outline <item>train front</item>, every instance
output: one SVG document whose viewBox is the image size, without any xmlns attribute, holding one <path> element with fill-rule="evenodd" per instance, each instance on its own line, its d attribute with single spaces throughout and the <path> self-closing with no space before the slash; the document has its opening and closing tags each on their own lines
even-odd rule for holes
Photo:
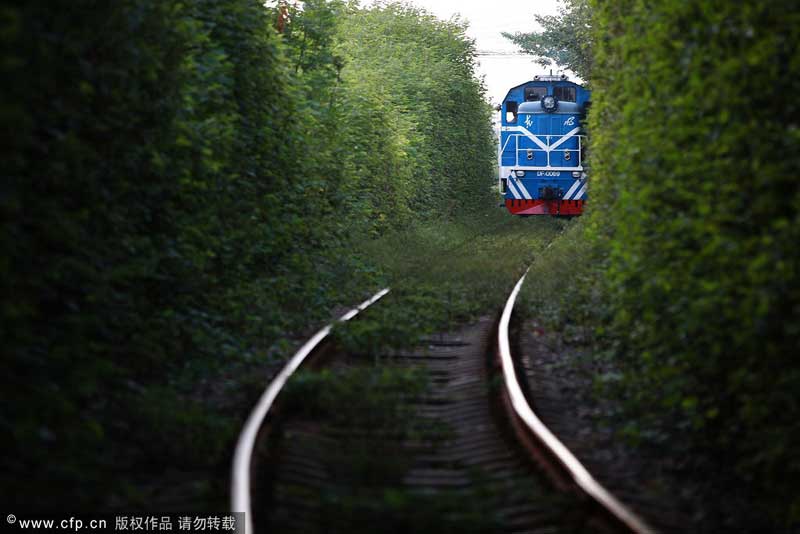
<svg viewBox="0 0 800 534">
<path fill-rule="evenodd" d="M 581 128 L 581 121 L 588 106 L 590 92 L 579 85 L 569 81 L 563 76 L 536 76 L 534 80 L 511 89 L 502 104 L 499 155 L 500 189 L 503 193 L 507 209 L 514 215 L 579 215 L 586 199 L 586 176 L 583 165 L 583 151 L 586 141 Z"/>
</svg>

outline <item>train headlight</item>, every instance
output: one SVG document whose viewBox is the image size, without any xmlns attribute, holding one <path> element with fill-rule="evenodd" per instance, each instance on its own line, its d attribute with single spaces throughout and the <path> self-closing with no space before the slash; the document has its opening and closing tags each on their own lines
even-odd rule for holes
<svg viewBox="0 0 800 534">
<path fill-rule="evenodd" d="M 547 112 L 553 112 L 557 110 L 558 106 L 558 100 L 552 95 L 547 95 L 542 98 L 541 103 L 542 108 Z"/>
<path fill-rule="evenodd" d="M 520 178 L 525 176 L 525 171 L 523 170 L 516 170 L 515 173 L 516 177 Z"/>
<path fill-rule="evenodd" d="M 573 171 L 572 173 L 572 177 L 576 178 L 580 178 L 581 177 L 581 173 L 578 171 Z"/>
</svg>

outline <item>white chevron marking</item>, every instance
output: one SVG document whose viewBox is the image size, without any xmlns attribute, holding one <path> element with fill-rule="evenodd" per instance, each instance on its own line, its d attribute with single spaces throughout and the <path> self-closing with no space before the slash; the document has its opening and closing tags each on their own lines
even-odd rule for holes
<svg viewBox="0 0 800 534">
<path fill-rule="evenodd" d="M 521 180 L 517 179 L 516 184 L 520 192 L 521 192 L 525 199 L 532 199 L 531 195 L 530 194 L 523 184 Z"/>
<path fill-rule="evenodd" d="M 570 200 L 571 196 L 580 185 L 581 181 L 576 179 L 573 184 L 563 198 L 566 200 Z"/>
<path fill-rule="evenodd" d="M 543 150 L 548 151 L 548 146 L 544 143 L 537 137 L 532 134 L 526 129 L 520 126 L 510 128 L 511 132 L 512 131 L 520 132 L 532 141 L 537 145 Z"/>
<path fill-rule="evenodd" d="M 567 133 L 556 142 L 549 147 L 549 150 L 554 150 L 569 139 L 580 131 L 580 127 L 577 127 Z"/>
</svg>

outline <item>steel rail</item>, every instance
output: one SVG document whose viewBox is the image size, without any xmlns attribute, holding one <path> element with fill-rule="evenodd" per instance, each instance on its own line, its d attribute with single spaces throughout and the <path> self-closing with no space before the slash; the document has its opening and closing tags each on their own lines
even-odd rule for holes
<svg viewBox="0 0 800 534">
<path fill-rule="evenodd" d="M 245 516 L 245 534 L 253 534 L 251 497 L 251 474 L 252 458 L 258 434 L 264 420 L 279 393 L 291 376 L 308 356 L 330 333 L 334 323 L 331 323 L 320 330 L 303 345 L 286 364 L 265 390 L 246 421 L 238 439 L 233 460 L 231 484 L 231 512 L 243 512 Z M 389 293 L 390 289 L 385 288 L 339 318 L 337 322 L 348 321 Z"/>
<path fill-rule="evenodd" d="M 578 487 L 628 529 L 634 533 L 648 534 L 657 532 L 618 500 L 596 480 L 572 453 L 544 424 L 534 413 L 527 401 L 518 382 L 511 354 L 508 330 L 513 309 L 518 295 L 528 271 L 527 269 L 519 280 L 508 298 L 502 313 L 498 328 L 498 344 L 505 385 L 515 414 L 527 427 L 534 436 L 563 467 Z"/>
</svg>

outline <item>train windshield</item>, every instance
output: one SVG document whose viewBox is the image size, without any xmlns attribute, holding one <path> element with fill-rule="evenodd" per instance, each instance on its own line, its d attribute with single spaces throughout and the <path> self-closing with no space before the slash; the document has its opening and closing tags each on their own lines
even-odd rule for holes
<svg viewBox="0 0 800 534">
<path fill-rule="evenodd" d="M 576 91 L 575 87 L 563 86 L 555 86 L 554 89 L 554 95 L 559 101 L 566 102 L 576 102 Z"/>
<path fill-rule="evenodd" d="M 542 86 L 536 86 L 532 87 L 525 87 L 525 101 L 538 101 L 542 99 L 547 93 L 546 87 Z"/>
</svg>

